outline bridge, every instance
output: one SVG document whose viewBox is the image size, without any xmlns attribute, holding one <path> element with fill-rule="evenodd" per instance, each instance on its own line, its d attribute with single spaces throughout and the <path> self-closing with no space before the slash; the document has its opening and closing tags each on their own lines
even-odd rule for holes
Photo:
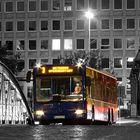
<svg viewBox="0 0 140 140">
<path fill-rule="evenodd" d="M 17 80 L 14 75 L 11 71 L 6 65 L 1 62 L 0 63 L 0 124 L 25 124 L 29 123 L 30 121 L 30 124 L 34 124 L 34 123 L 33 119 L 32 114 L 28 105 L 27 101 L 21 88 Z M 27 121 L 28 119 L 28 122 Z"/>
</svg>

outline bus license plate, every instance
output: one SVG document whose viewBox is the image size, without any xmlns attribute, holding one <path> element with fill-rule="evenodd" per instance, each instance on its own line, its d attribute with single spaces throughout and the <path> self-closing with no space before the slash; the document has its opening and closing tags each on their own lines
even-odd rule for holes
<svg viewBox="0 0 140 140">
<path fill-rule="evenodd" d="M 60 115 L 58 116 L 54 116 L 54 119 L 65 119 L 65 116 L 64 115 Z"/>
</svg>

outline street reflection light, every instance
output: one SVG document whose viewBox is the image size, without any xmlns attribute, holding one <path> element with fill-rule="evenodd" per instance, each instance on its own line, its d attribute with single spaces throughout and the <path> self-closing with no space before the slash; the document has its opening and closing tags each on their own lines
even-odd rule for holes
<svg viewBox="0 0 140 140">
<path fill-rule="evenodd" d="M 88 20 L 88 38 L 89 36 L 88 41 L 88 48 L 90 51 L 90 29 L 91 19 L 95 18 L 94 17 L 94 13 L 89 10 L 85 12 L 85 16 Z"/>
</svg>

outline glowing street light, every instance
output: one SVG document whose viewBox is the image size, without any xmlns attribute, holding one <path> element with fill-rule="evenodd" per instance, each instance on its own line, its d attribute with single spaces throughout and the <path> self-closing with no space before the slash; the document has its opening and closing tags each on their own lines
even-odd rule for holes
<svg viewBox="0 0 140 140">
<path fill-rule="evenodd" d="M 89 36 L 88 40 L 89 38 L 88 42 L 88 46 L 89 48 L 88 49 L 90 50 L 90 25 L 91 19 L 93 19 L 95 15 L 94 14 L 94 13 L 89 10 L 85 12 L 85 16 L 88 20 L 88 26 Z"/>
</svg>

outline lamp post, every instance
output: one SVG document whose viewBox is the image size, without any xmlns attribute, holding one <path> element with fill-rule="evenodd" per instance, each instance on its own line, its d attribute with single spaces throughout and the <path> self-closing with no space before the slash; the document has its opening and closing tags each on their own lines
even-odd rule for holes
<svg viewBox="0 0 140 140">
<path fill-rule="evenodd" d="M 89 36 L 88 41 L 88 50 L 90 50 L 90 31 L 91 19 L 95 18 L 94 17 L 94 14 L 89 10 L 85 12 L 85 16 L 88 20 L 88 38 Z"/>
</svg>

